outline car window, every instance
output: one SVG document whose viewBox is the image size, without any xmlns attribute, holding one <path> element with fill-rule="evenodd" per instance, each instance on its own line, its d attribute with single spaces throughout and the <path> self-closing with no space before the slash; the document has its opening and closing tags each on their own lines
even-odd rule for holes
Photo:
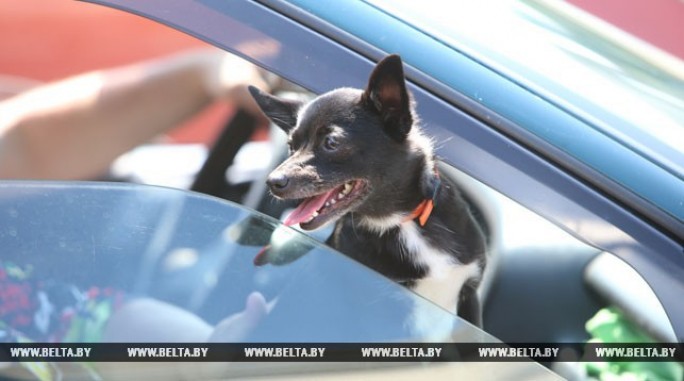
<svg viewBox="0 0 684 381">
<path fill-rule="evenodd" d="M 282 342 L 364 342 L 431 341 L 494 342 L 498 340 L 383 277 L 293 229 L 282 226 L 276 220 L 231 203 L 185 191 L 148 186 L 100 183 L 5 182 L 0 187 L 0 240 L 3 281 L 20 273 L 21 287 L 31 286 L 57 309 L 65 296 L 62 290 L 101 306 L 105 296 L 116 295 L 119 305 L 112 316 L 143 298 L 174 306 L 167 314 L 193 314 L 211 324 L 242 310 L 249 294 L 258 291 L 273 305 L 267 317 L 233 341 L 277 343 Z M 408 329 L 405 318 L 416 303 L 424 307 L 432 328 L 421 336 Z M 510 369 L 550 379 L 555 377 L 536 365 L 520 363 L 511 365 Z M 10 336 L 26 341 L 41 341 L 29 327 L 13 327 Z M 130 318 L 123 328 L 134 329 L 138 319 L 150 318 L 143 315 Z M 131 342 L 149 342 L 146 332 L 140 332 Z M 164 331 L 166 316 L 156 324 L 156 329 Z M 8 338 L 7 322 L 2 322 L 3 337 Z M 104 341 L 108 339 L 89 336 L 87 340 Z M 256 375 L 260 372 L 251 368 L 247 374 Z M 237 375 L 246 370 L 236 365 Z M 212 366 L 206 362 L 197 369 Z"/>
<path fill-rule="evenodd" d="M 274 342 L 283 341 L 327 342 L 397 340 L 411 337 L 401 322 L 392 320 L 414 298 L 412 294 L 297 231 L 280 226 L 277 221 L 234 204 L 179 190 L 128 185 L 19 183 L 1 185 L 3 222 L 0 234 L 4 260 L 33 272 L 33 276 L 46 280 L 56 280 L 87 290 L 90 286 L 118 288 L 127 294 L 150 296 L 178 305 L 213 323 L 243 307 L 245 298 L 250 291 L 259 291 L 269 300 L 281 295 L 274 315 L 282 315 L 282 321 L 273 317 L 273 326 L 266 324 L 254 335 Z M 366 301 L 359 295 L 375 290 L 379 300 Z M 448 316 L 444 311 L 434 308 L 437 321 Z M 467 332 L 472 328 L 462 325 Z"/>
</svg>

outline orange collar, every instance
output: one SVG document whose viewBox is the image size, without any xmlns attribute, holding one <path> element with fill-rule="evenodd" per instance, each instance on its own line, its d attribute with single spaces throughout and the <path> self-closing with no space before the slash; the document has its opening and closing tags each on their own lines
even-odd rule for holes
<svg viewBox="0 0 684 381">
<path fill-rule="evenodd" d="M 433 191 L 432 198 L 427 198 L 420 202 L 416 208 L 405 218 L 403 222 L 411 221 L 417 218 L 421 227 L 425 225 L 431 214 L 434 208 L 435 200 L 438 191 L 441 185 L 441 181 L 438 172 L 435 167 L 434 173 L 435 175 L 435 185 Z"/>
<path fill-rule="evenodd" d="M 424 199 L 404 220 L 404 222 L 410 221 L 418 218 L 420 226 L 424 226 L 426 223 L 434 207 L 434 203 L 432 199 Z"/>
</svg>

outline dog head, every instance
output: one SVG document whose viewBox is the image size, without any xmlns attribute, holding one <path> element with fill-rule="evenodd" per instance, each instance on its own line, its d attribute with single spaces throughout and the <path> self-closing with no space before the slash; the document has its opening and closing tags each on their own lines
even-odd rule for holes
<svg viewBox="0 0 684 381">
<path fill-rule="evenodd" d="M 414 208 L 416 200 L 424 198 L 424 193 L 430 193 L 431 176 L 424 175 L 427 167 L 432 174 L 432 150 L 428 139 L 423 137 L 414 124 L 415 118 L 409 93 L 406 88 L 401 59 L 396 55 L 391 55 L 380 62 L 372 72 L 365 90 L 347 88 L 337 89 L 319 96 L 306 104 L 277 98 L 250 86 L 250 91 L 266 116 L 288 134 L 289 157 L 269 175 L 267 182 L 273 195 L 283 199 L 304 199 L 284 223 L 288 225 L 300 224 L 302 229 L 313 230 L 350 212 L 377 217 L 401 210 Z"/>
</svg>

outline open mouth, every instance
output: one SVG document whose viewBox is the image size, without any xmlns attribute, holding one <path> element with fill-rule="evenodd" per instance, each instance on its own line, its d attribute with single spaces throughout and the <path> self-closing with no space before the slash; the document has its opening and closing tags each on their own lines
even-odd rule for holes
<svg viewBox="0 0 684 381">
<path fill-rule="evenodd" d="M 360 202 L 367 192 L 366 182 L 362 180 L 352 180 L 323 193 L 307 198 L 287 217 L 284 223 L 287 226 L 299 224 L 303 230 L 313 230 L 342 215 Z"/>
</svg>

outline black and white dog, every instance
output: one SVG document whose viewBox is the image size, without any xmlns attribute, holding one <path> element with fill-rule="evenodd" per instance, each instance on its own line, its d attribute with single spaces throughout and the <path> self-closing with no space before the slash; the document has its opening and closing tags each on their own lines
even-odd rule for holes
<svg viewBox="0 0 684 381">
<path fill-rule="evenodd" d="M 342 88 L 321 95 L 306 104 L 277 98 L 250 86 L 250 92 L 266 115 L 289 135 L 289 157 L 269 175 L 267 182 L 272 193 L 278 198 L 303 200 L 285 221 L 286 226 L 298 224 L 305 230 L 317 229 L 327 223 L 336 221 L 334 232 L 328 242 L 332 247 L 408 287 L 429 300 L 477 325 L 481 325 L 481 313 L 476 291 L 485 266 L 485 239 L 467 204 L 455 186 L 437 170 L 431 142 L 420 130 L 410 95 L 407 91 L 400 56 L 390 55 L 377 65 L 371 75 L 366 90 Z"/>
</svg>

